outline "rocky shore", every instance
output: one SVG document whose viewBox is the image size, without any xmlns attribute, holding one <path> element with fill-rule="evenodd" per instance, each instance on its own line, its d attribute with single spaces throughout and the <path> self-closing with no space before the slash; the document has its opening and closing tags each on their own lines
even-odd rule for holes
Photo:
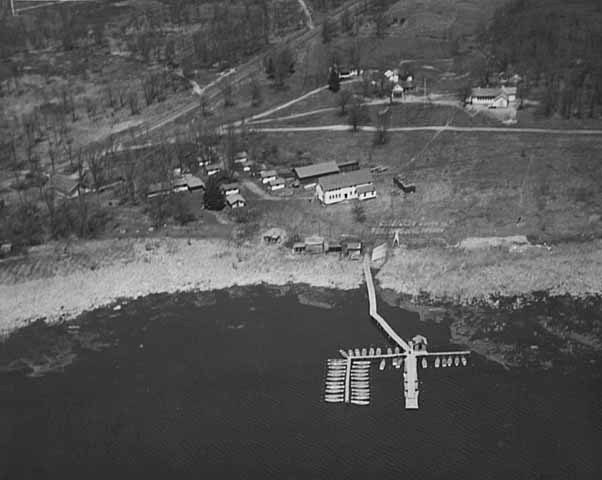
<svg viewBox="0 0 602 480">
<path fill-rule="evenodd" d="M 112 262 L 102 261 L 113 250 L 123 246 L 117 241 L 98 242 L 72 247 L 73 254 L 86 257 L 86 261 L 77 268 L 66 269 L 62 272 L 59 258 L 56 268 L 59 274 L 40 278 L 18 278 L 0 283 L 0 330 L 6 333 L 41 317 L 50 322 L 72 317 L 82 312 L 113 303 L 121 298 L 134 298 L 156 293 L 170 293 L 180 291 L 199 290 L 203 291 L 264 283 L 283 285 L 291 283 L 304 283 L 314 286 L 346 290 L 356 288 L 363 282 L 361 262 L 341 261 L 335 256 L 296 256 L 286 249 L 254 244 L 239 245 L 221 240 L 191 240 L 170 238 L 135 242 L 129 246 L 127 255 Z"/>
<path fill-rule="evenodd" d="M 602 351 L 602 241 L 588 244 L 562 245 L 551 249 L 532 249 L 516 252 L 493 249 L 475 252 L 438 249 L 396 250 L 381 267 L 376 277 L 380 297 L 389 304 L 418 312 L 422 321 L 445 322 L 450 327 L 451 342 L 464 345 L 506 366 L 535 364 L 545 367 L 562 356 Z M 6 264 L 0 262 L 0 330 L 6 334 L 41 317 L 50 323 L 71 318 L 85 311 L 150 294 L 184 291 L 207 291 L 266 283 L 275 287 L 302 283 L 297 293 L 300 303 L 331 309 L 336 301 L 312 287 L 324 287 L 330 291 L 355 289 L 363 285 L 362 262 L 343 260 L 334 255 L 293 255 L 288 249 L 251 243 L 241 245 L 221 240 L 195 240 L 164 238 L 148 240 L 115 240 L 83 243 L 70 246 L 68 252 L 60 248 L 49 249 L 12 267 L 13 276 L 6 275 Z M 36 273 L 46 263 L 52 266 Z"/>
</svg>

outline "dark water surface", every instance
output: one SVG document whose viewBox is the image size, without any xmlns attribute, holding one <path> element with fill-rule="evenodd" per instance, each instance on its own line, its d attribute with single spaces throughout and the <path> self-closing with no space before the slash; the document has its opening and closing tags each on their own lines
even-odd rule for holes
<svg viewBox="0 0 602 480">
<path fill-rule="evenodd" d="M 198 306 L 198 294 L 160 295 L 129 303 L 120 312 L 105 309 L 87 314 L 79 321 L 84 329 L 97 329 L 114 344 L 99 351 L 83 350 L 64 371 L 33 378 L 17 373 L 0 373 L 0 479 L 177 479 L 181 478 L 284 479 L 524 479 L 555 478 L 602 479 L 602 383 L 594 365 L 584 365 L 571 374 L 555 372 L 507 372 L 475 356 L 469 369 L 421 369 L 420 411 L 404 411 L 400 370 L 372 371 L 372 404 L 367 408 L 322 403 L 324 360 L 338 356 L 338 348 L 388 345 L 369 317 L 365 292 L 339 293 L 336 308 L 329 310 L 299 304 L 293 293 L 278 297 L 273 289 L 258 286 L 234 297 L 217 291 L 215 305 Z M 447 327 L 420 323 L 412 314 L 382 305 L 382 313 L 403 336 L 425 333 L 433 349 L 447 347 Z"/>
</svg>

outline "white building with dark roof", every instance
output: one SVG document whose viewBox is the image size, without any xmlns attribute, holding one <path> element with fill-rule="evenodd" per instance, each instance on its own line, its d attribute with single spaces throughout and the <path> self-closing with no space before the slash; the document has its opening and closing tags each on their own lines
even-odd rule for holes
<svg viewBox="0 0 602 480">
<path fill-rule="evenodd" d="M 351 199 L 357 199 L 364 200 L 376 197 L 376 190 L 373 183 L 373 178 L 371 172 L 365 169 L 350 172 L 327 176 L 319 179 L 316 189 L 316 193 L 319 200 L 326 205 L 340 202 Z"/>
</svg>

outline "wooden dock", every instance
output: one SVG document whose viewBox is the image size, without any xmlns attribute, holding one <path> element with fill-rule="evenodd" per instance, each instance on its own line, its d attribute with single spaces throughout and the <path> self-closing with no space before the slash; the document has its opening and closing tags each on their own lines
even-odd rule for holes
<svg viewBox="0 0 602 480">
<path fill-rule="evenodd" d="M 425 368 L 431 366 L 435 368 L 444 367 L 466 367 L 468 362 L 469 351 L 427 352 L 425 340 L 422 344 L 413 341 L 407 342 L 399 336 L 382 316 L 377 312 L 376 294 L 370 267 L 370 257 L 366 254 L 363 265 L 369 300 L 369 313 L 396 346 L 383 348 L 358 348 L 346 350 L 338 350 L 342 358 L 328 360 L 327 365 L 325 401 L 336 403 L 343 403 L 359 405 L 368 405 L 370 401 L 369 379 L 372 360 L 382 361 L 380 370 L 384 370 L 386 360 L 391 360 L 391 365 L 398 369 L 403 362 L 403 391 L 406 409 L 418 409 L 419 384 L 418 367 Z"/>
<path fill-rule="evenodd" d="M 369 309 L 370 315 L 381 327 L 390 338 L 406 353 L 411 350 L 410 346 L 400 337 L 377 311 L 376 297 L 374 285 L 370 268 L 370 256 L 365 255 L 363 264 L 364 274 L 367 286 L 369 298 Z"/>
</svg>

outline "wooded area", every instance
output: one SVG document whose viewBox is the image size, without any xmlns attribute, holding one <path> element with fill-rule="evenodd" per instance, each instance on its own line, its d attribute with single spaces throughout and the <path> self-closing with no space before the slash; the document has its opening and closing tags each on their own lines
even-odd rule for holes
<svg viewBox="0 0 602 480">
<path fill-rule="evenodd" d="M 493 60 L 491 67 L 497 72 L 518 73 L 525 78 L 524 86 L 533 92 L 541 91 L 542 112 L 547 116 L 558 114 L 566 118 L 591 118 L 600 116 L 602 100 L 602 36 L 602 4 L 597 0 L 513 0 L 496 11 L 488 31 L 487 41 L 490 46 Z"/>
</svg>

